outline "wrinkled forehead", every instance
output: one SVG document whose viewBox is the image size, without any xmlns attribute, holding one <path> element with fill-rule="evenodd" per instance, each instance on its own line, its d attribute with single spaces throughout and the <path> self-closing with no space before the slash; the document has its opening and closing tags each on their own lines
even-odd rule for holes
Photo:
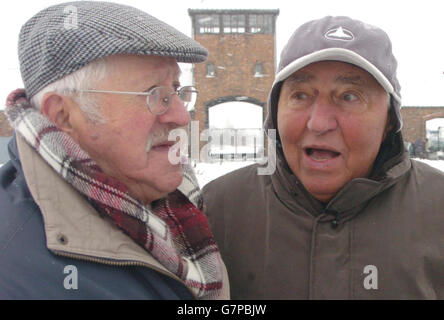
<svg viewBox="0 0 444 320">
<path fill-rule="evenodd" d="M 310 83 L 318 81 L 328 80 L 339 84 L 360 86 L 361 87 L 376 87 L 384 91 L 386 91 L 371 74 L 365 70 L 352 64 L 344 62 L 327 60 L 328 61 L 321 61 L 312 63 L 296 71 L 287 78 L 284 82 L 287 85 L 306 83 Z"/>
</svg>

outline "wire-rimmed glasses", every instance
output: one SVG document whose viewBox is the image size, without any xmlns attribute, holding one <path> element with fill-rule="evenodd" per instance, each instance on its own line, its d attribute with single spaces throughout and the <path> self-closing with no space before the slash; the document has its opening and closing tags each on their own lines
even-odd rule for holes
<svg viewBox="0 0 444 320">
<path fill-rule="evenodd" d="M 184 86 L 171 91 L 171 88 L 166 86 L 159 86 L 153 88 L 146 92 L 133 92 L 119 91 L 97 90 L 89 89 L 79 90 L 80 92 L 99 93 L 123 94 L 136 95 L 142 95 L 146 96 L 146 103 L 148 108 L 152 114 L 157 115 L 161 115 L 165 113 L 169 109 L 173 95 L 177 94 L 177 95 L 187 109 L 192 107 L 196 101 L 198 92 L 195 87 L 191 86 Z"/>
</svg>

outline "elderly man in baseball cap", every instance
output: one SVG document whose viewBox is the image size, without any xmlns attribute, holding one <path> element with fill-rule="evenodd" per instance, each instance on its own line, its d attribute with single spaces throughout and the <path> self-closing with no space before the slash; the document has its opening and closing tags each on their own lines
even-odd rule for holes
<svg viewBox="0 0 444 320">
<path fill-rule="evenodd" d="M 15 137 L 9 146 L 11 160 L 1 168 L 0 279 L 0 299 L 226 299 L 229 291 L 225 267 L 201 209 L 199 189 L 190 167 L 168 160 L 175 141 L 168 141 L 170 131 L 186 126 L 190 120 L 186 107 L 193 102 L 197 93 L 196 88 L 180 85 L 178 62 L 195 63 L 206 60 L 207 51 L 193 40 L 168 25 L 137 9 L 115 3 L 81 1 L 55 5 L 38 13 L 23 25 L 19 37 L 19 56 L 21 73 L 25 88 L 14 91 L 8 96 L 6 113 L 15 131 Z"/>
<path fill-rule="evenodd" d="M 264 128 L 275 131 L 277 156 L 275 172 L 270 175 L 258 175 L 259 164 L 247 167 L 213 181 L 204 188 L 204 208 L 230 275 L 233 299 L 444 299 L 444 196 L 444 174 L 422 163 L 411 160 L 403 148 L 400 87 L 396 75 L 397 63 L 392 53 L 391 43 L 386 33 L 378 28 L 347 17 L 326 17 L 304 24 L 296 30 L 281 53 L 280 64 L 269 97 L 269 112 Z"/>
</svg>

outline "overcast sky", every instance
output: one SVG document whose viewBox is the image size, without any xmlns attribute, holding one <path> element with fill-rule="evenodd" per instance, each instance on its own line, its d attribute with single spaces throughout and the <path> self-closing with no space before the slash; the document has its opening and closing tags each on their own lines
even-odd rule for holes
<svg viewBox="0 0 444 320">
<path fill-rule="evenodd" d="M 401 93 L 404 106 L 444 106 L 444 0 L 407 0 L 401 1 L 379 0 L 308 0 L 304 1 L 284 0 L 265 1 L 261 0 L 236 0 L 121 0 L 116 2 L 134 6 L 172 25 L 191 37 L 191 20 L 187 12 L 188 8 L 197 9 L 280 9 L 276 27 L 276 45 L 278 58 L 283 47 L 296 28 L 307 21 L 329 15 L 346 15 L 380 27 L 388 33 L 392 41 L 394 54 L 398 61 L 398 77 L 402 87 Z M 37 12 L 53 4 L 65 2 L 54 0 L 32 0 L 0 1 L 0 23 L 3 43 L 0 63 L 1 79 L 0 97 L 3 106 L 7 94 L 14 89 L 22 86 L 18 65 L 17 52 L 17 40 L 20 27 Z"/>
</svg>

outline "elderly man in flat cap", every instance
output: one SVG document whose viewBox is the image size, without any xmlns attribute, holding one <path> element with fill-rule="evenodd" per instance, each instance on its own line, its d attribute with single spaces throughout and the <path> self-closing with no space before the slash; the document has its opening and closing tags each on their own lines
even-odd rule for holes
<svg viewBox="0 0 444 320">
<path fill-rule="evenodd" d="M 186 107 L 195 98 L 196 90 L 189 86 L 180 86 L 178 62 L 194 63 L 206 60 L 207 51 L 196 42 L 166 24 L 135 8 L 112 3 L 80 1 L 52 6 L 40 12 L 24 24 L 19 35 L 19 55 L 21 74 L 26 89 L 15 91 L 8 96 L 6 113 L 15 131 L 15 138 L 9 145 L 10 161 L 1 168 L 0 215 L 0 299 L 226 299 L 229 291 L 225 267 L 201 209 L 201 202 L 195 177 L 188 166 L 168 161 L 174 141 L 167 141 L 172 130 L 186 126 L 190 120 Z"/>
<path fill-rule="evenodd" d="M 210 183 L 203 189 L 204 207 L 230 276 L 233 299 L 444 299 L 444 174 L 422 163 L 410 159 L 404 149 L 401 131 L 400 88 L 396 75 L 396 63 L 387 34 L 380 29 L 346 17 L 326 17 L 305 24 L 296 30 L 283 50 L 277 74 L 269 96 L 269 113 L 264 127 L 276 130 L 276 171 L 270 175 L 258 175 L 259 164 L 246 167 Z"/>
</svg>

